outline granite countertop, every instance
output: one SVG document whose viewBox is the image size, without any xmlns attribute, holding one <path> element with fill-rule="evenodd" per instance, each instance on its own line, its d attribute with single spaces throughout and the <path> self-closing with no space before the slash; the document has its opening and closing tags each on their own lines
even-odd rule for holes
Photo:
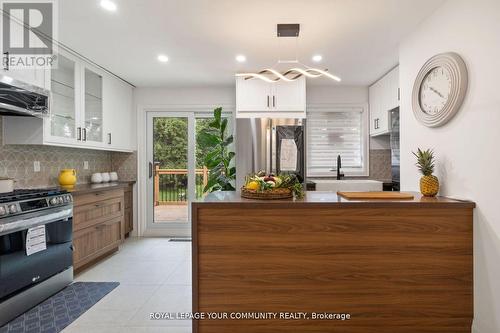
<svg viewBox="0 0 500 333">
<path fill-rule="evenodd" d="M 349 200 L 342 197 L 333 192 L 311 191 L 306 192 L 304 198 L 300 199 L 268 200 L 259 200 L 242 198 L 239 191 L 232 191 L 222 192 L 214 192 L 209 194 L 205 197 L 193 202 L 193 206 L 202 205 L 214 205 L 218 204 L 223 205 L 240 205 L 244 206 L 249 205 L 286 205 L 290 207 L 296 207 L 304 205 L 311 205 L 352 206 L 358 207 L 363 206 L 378 206 L 403 207 L 407 206 L 412 207 L 418 206 L 427 207 L 448 207 L 451 205 L 456 208 L 475 208 L 475 203 L 463 200 L 459 200 L 443 197 L 423 197 L 420 193 L 408 192 L 414 195 L 414 199 L 410 200 L 379 199 L 363 200 Z"/>
<path fill-rule="evenodd" d="M 94 184 L 90 183 L 91 184 L 78 184 L 70 188 L 64 187 L 59 187 L 62 189 L 74 194 L 81 194 L 95 192 L 105 190 L 110 190 L 122 188 L 125 188 L 132 184 L 136 183 L 136 181 L 117 181 L 119 182 L 114 182 Z"/>
</svg>

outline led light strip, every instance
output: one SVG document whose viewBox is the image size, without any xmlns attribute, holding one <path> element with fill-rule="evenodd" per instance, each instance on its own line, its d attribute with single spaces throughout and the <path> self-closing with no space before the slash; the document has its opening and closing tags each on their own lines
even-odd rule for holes
<svg viewBox="0 0 500 333">
<path fill-rule="evenodd" d="M 244 77 L 247 79 L 257 78 L 270 83 L 276 82 L 280 80 L 291 82 L 296 80 L 303 75 L 310 78 L 319 78 L 317 77 L 325 76 L 338 82 L 342 80 L 337 76 L 333 75 L 327 72 L 327 70 L 323 70 L 315 68 L 301 69 L 303 68 L 293 68 L 283 73 L 283 74 L 273 69 L 268 68 L 256 73 L 238 73 L 234 75 L 237 77 Z M 265 75 L 269 73 L 275 76 L 274 80 Z M 299 73 L 291 78 L 287 77 L 289 75 L 295 73 Z"/>
</svg>

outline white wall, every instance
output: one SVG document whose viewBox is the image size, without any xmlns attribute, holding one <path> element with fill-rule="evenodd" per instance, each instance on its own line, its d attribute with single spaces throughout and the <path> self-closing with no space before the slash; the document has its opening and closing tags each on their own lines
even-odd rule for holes
<svg viewBox="0 0 500 333">
<path fill-rule="evenodd" d="M 134 92 L 136 106 L 137 105 L 149 106 L 154 105 L 214 105 L 214 107 L 220 105 L 235 105 L 235 87 L 202 87 L 198 88 L 194 88 L 136 88 Z"/>
<path fill-rule="evenodd" d="M 400 45 L 401 121 L 401 177 L 403 190 L 418 190 L 418 175 L 411 152 L 418 147 L 434 149 L 437 155 L 437 174 L 442 184 L 441 195 L 466 198 L 477 202 L 474 219 L 474 286 L 475 332 L 486 333 L 500 332 L 500 211 L 498 203 L 497 191 L 500 187 L 500 98 L 500 0 L 449 0 L 430 17 Z M 413 116 L 411 106 L 412 85 L 419 70 L 426 60 L 436 54 L 448 51 L 458 52 L 468 65 L 470 84 L 468 94 L 461 110 L 450 123 L 440 128 L 432 129 L 424 127 Z"/>
</svg>

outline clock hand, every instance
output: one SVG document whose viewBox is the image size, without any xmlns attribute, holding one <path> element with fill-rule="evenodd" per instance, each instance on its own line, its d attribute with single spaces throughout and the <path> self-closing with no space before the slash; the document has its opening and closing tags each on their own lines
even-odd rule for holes
<svg viewBox="0 0 500 333">
<path fill-rule="evenodd" d="M 429 89 L 438 95 L 442 98 L 444 98 L 443 94 L 442 94 L 434 88 L 433 87 L 429 87 L 431 88 Z"/>
</svg>

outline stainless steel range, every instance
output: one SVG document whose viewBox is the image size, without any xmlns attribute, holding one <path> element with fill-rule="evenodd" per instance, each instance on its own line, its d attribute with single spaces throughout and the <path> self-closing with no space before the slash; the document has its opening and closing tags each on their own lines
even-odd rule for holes
<svg viewBox="0 0 500 333">
<path fill-rule="evenodd" d="M 72 230 L 73 202 L 71 194 L 57 189 L 44 189 L 38 190 L 17 190 L 13 192 L 0 194 L 0 327 L 71 283 L 73 278 L 72 255 Z"/>
</svg>

